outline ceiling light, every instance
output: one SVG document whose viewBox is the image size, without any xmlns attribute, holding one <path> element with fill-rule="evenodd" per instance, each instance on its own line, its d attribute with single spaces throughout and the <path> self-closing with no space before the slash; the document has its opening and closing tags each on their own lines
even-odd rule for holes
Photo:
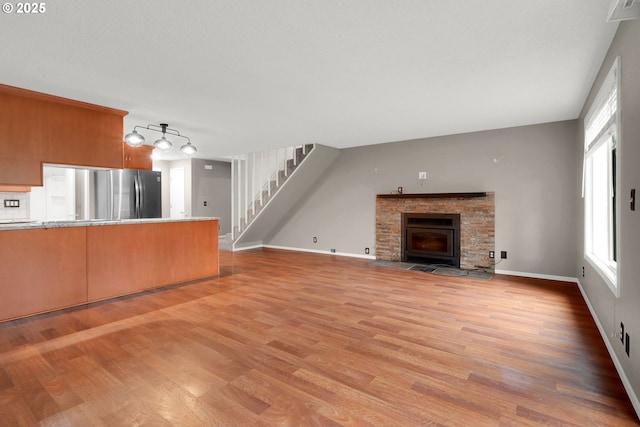
<svg viewBox="0 0 640 427">
<path fill-rule="evenodd" d="M 165 124 L 161 123 L 160 125 L 162 134 L 162 138 L 159 139 L 154 142 L 154 146 L 160 150 L 163 151 L 167 151 L 171 149 L 173 145 L 171 141 L 169 141 L 166 137 L 166 133 L 168 126 L 169 125 Z"/>
<path fill-rule="evenodd" d="M 166 136 L 166 134 L 186 139 L 187 143 L 181 147 L 181 151 L 185 154 L 190 155 L 197 153 L 197 148 L 193 145 L 191 143 L 189 138 L 180 134 L 180 132 L 174 129 L 169 128 L 168 124 L 162 123 L 159 125 L 150 124 L 145 127 L 139 126 L 135 126 L 133 131 L 125 136 L 124 140 L 129 145 L 135 147 L 141 146 L 145 141 L 144 136 L 137 132 L 137 129 L 145 129 L 162 133 L 162 137 L 154 142 L 154 146 L 161 151 L 168 151 L 172 149 L 173 144 Z"/>
<path fill-rule="evenodd" d="M 195 154 L 197 152 L 197 148 L 190 143 L 190 141 L 188 142 L 180 148 L 181 151 L 186 154 L 189 155 Z"/>
<path fill-rule="evenodd" d="M 131 146 L 136 147 L 141 146 L 145 142 L 145 138 L 134 129 L 131 133 L 127 134 L 124 139 L 127 144 Z"/>
<path fill-rule="evenodd" d="M 171 149 L 173 144 L 164 135 L 163 137 L 155 141 L 154 144 L 155 147 L 162 151 L 167 151 Z"/>
</svg>

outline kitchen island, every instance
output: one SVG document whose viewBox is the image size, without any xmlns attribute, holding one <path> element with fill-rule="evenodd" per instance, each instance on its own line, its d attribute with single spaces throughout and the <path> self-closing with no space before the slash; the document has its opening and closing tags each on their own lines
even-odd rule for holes
<svg viewBox="0 0 640 427">
<path fill-rule="evenodd" d="M 218 248 L 218 218 L 189 218 L 185 219 L 145 219 L 110 221 L 103 220 L 32 222 L 0 224 L 0 321 L 8 320 L 40 313 L 79 305 L 159 287 L 212 277 L 219 275 Z"/>
</svg>

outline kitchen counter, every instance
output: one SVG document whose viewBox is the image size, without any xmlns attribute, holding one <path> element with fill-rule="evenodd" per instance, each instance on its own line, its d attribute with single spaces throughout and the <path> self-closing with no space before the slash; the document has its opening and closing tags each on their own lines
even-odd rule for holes
<svg viewBox="0 0 640 427">
<path fill-rule="evenodd" d="M 0 221 L 0 231 L 5 230 L 40 229 L 70 227 L 103 226 L 108 226 L 130 224 L 143 224 L 152 223 L 175 222 L 196 221 L 217 220 L 220 218 L 214 217 L 190 217 L 188 218 L 149 218 L 133 219 L 111 220 L 98 219 L 86 220 L 64 220 L 42 221 L 23 219 L 17 219 Z"/>
<path fill-rule="evenodd" d="M 218 218 L 202 218 L 166 219 L 159 218 L 112 221 L 97 220 L 87 221 L 14 222 L 0 225 L 0 321 L 8 320 L 54 310 L 71 307 L 160 287 L 213 277 L 219 275 L 218 240 Z"/>
</svg>

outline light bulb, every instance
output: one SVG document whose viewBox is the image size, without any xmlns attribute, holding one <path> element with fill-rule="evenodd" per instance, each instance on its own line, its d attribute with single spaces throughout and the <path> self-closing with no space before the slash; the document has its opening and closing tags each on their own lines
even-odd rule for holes
<svg viewBox="0 0 640 427">
<path fill-rule="evenodd" d="M 136 147 L 140 146 L 144 143 L 145 139 L 145 138 L 134 129 L 131 133 L 127 134 L 124 139 L 127 144 L 131 146 Z"/>
<path fill-rule="evenodd" d="M 183 145 L 180 149 L 184 154 L 191 155 L 196 153 L 198 149 L 189 142 L 186 143 L 188 144 Z"/>
<path fill-rule="evenodd" d="M 154 146 L 157 148 L 162 151 L 167 151 L 171 149 L 172 147 L 172 142 L 168 140 L 164 135 L 162 138 L 155 141 Z"/>
</svg>

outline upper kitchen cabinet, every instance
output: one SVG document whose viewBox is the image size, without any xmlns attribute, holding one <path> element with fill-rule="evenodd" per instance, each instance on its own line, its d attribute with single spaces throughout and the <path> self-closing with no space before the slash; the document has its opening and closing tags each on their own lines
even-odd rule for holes
<svg viewBox="0 0 640 427">
<path fill-rule="evenodd" d="M 42 164 L 46 163 L 123 169 L 123 120 L 127 112 L 22 89 L 0 84 L 0 185 L 42 186 Z"/>
<path fill-rule="evenodd" d="M 0 192 L 31 192 L 31 187 L 29 186 L 7 185 L 0 185 Z"/>
<path fill-rule="evenodd" d="M 152 170 L 152 152 L 154 148 L 153 146 L 144 145 L 137 147 L 132 147 L 125 143 L 124 145 L 124 168 L 133 169 L 137 169 Z"/>
</svg>

